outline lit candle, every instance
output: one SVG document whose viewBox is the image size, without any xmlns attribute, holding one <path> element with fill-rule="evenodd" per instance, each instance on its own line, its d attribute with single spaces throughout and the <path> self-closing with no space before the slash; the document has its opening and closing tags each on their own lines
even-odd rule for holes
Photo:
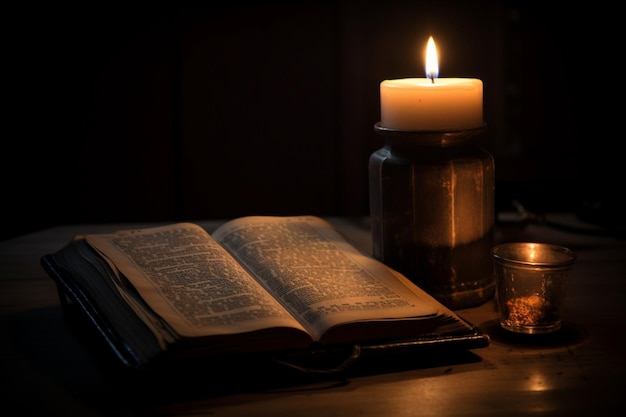
<svg viewBox="0 0 626 417">
<path fill-rule="evenodd" d="M 426 58 L 426 78 L 413 78 L 386 80 L 380 84 L 381 114 L 381 126 L 385 128 L 406 131 L 449 131 L 479 128 L 484 125 L 483 116 L 483 85 L 481 80 L 469 78 L 438 78 L 438 59 L 434 41 L 431 36 L 427 44 Z"/>
</svg>

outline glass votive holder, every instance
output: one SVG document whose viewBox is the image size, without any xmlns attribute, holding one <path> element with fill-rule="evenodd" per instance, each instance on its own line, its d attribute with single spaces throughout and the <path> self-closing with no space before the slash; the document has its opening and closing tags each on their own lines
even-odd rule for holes
<svg viewBox="0 0 626 417">
<path fill-rule="evenodd" d="M 561 327 L 564 309 L 564 303 L 571 271 L 576 261 L 576 254 L 568 248 L 546 243 L 514 242 L 500 244 L 491 249 L 496 285 L 496 296 L 499 312 L 500 327 L 512 332 L 528 334 L 543 334 L 558 331 Z"/>
</svg>

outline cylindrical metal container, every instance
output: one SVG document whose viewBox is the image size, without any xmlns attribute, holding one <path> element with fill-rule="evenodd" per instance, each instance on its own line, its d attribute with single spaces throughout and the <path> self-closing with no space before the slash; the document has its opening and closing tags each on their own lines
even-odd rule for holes
<svg viewBox="0 0 626 417">
<path fill-rule="evenodd" d="M 411 132 L 388 129 L 377 123 L 374 128 L 385 140 L 384 146 L 372 154 L 369 161 L 370 208 L 373 240 L 373 256 L 400 272 L 449 308 L 458 309 L 479 305 L 493 297 L 495 286 L 490 252 L 493 244 L 494 210 L 494 159 L 490 153 L 473 143 L 473 139 L 484 132 L 486 128 L 446 132 Z"/>
</svg>

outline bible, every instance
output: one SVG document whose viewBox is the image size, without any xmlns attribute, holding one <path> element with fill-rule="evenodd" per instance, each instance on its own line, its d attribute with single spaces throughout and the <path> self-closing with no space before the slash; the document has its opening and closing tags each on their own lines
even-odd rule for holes
<svg viewBox="0 0 626 417">
<path fill-rule="evenodd" d="M 246 216 L 225 222 L 211 234 L 195 223 L 186 222 L 106 233 L 78 235 L 57 251 L 41 257 L 42 266 L 56 283 L 66 301 L 78 306 L 121 361 L 128 366 L 141 367 L 157 361 L 182 359 L 231 357 L 238 355 L 325 352 L 345 347 L 363 349 L 393 349 L 417 346 L 448 345 L 469 349 L 487 346 L 488 338 L 477 328 L 437 301 L 402 275 L 356 247 L 328 221 L 316 216 Z"/>
</svg>

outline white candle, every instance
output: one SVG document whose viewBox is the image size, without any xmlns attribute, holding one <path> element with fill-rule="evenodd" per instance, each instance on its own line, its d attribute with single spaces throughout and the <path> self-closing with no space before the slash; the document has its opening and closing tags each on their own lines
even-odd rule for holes
<svg viewBox="0 0 626 417">
<path fill-rule="evenodd" d="M 381 126 L 390 129 L 409 131 L 448 131 L 478 128 L 483 126 L 483 85 L 481 80 L 470 78 L 438 78 L 438 62 L 434 42 L 431 36 L 428 43 L 426 65 L 427 78 L 413 78 L 386 80 L 380 83 L 381 116 Z"/>
</svg>

